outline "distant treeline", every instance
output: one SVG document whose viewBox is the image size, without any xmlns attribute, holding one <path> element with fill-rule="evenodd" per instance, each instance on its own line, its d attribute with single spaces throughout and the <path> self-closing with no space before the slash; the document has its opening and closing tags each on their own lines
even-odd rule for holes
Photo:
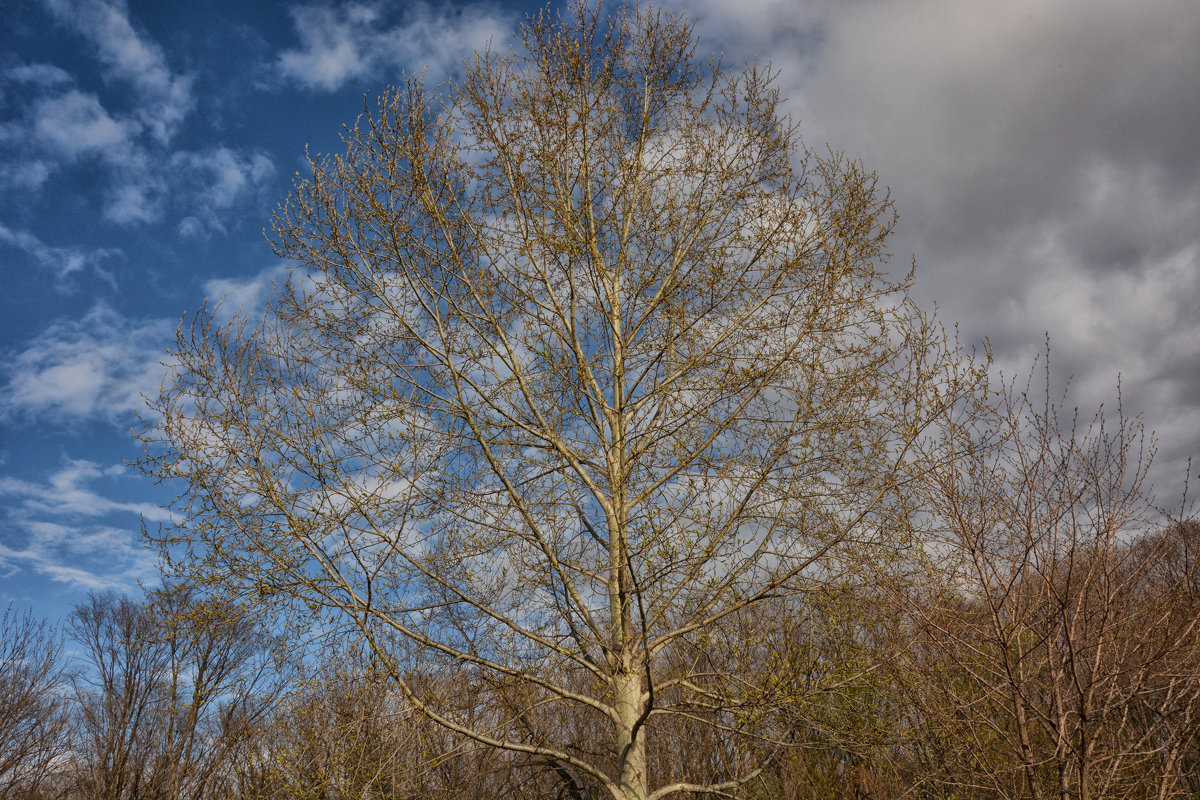
<svg viewBox="0 0 1200 800">
<path fill-rule="evenodd" d="M 773 638 L 751 652 L 725 652 L 716 636 L 704 656 L 722 669 L 739 659 L 755 692 L 773 692 L 777 744 L 761 744 L 762 774 L 735 793 L 743 798 L 1195 798 L 1200 790 L 1200 524 L 1182 523 L 1132 539 L 1080 535 L 1084 526 L 1021 530 L 1017 504 L 1001 527 L 1008 536 L 971 539 L 968 527 L 945 541 L 941 573 L 895 570 L 893 578 L 832 587 L 821 595 L 757 610 L 773 616 Z M 137 599 L 100 593 L 76 608 L 61 632 L 27 615 L 4 613 L 0 649 L 0 796 L 14 800 L 69 798 L 204 800 L 211 798 L 573 798 L 603 798 L 602 789 L 569 765 L 471 743 L 418 713 L 377 666 L 369 650 L 342 636 L 327 636 L 323 648 L 288 657 L 270 631 L 236 607 L 176 586 Z M 593 717 L 527 697 L 529 689 L 486 672 L 467 670 L 409 675 L 424 690 L 457 700 L 480 727 L 517 739 L 530 724 L 558 726 L 564 744 L 583 750 L 609 736 Z M 722 735 L 720 717 L 738 714 L 738 687 L 730 686 L 727 708 L 697 709 L 708 735 L 688 739 L 656 727 L 673 724 L 669 718 L 648 720 L 649 762 L 662 781 L 695 775 L 715 778 L 751 744 Z M 744 707 L 762 713 L 762 697 L 747 698 Z M 655 742 L 685 743 L 668 751 Z"/>
</svg>

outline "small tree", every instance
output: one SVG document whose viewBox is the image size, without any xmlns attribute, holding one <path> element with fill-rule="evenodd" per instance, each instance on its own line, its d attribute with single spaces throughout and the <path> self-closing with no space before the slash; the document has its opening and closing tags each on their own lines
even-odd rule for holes
<svg viewBox="0 0 1200 800">
<path fill-rule="evenodd" d="M 236 770 L 230 760 L 243 740 L 264 717 L 279 684 L 259 625 L 222 602 L 197 599 L 191 590 L 176 586 L 152 592 L 145 602 L 110 593 L 92 595 L 69 617 L 68 630 L 81 649 L 83 664 L 74 679 L 77 738 L 75 743 L 76 777 L 80 794 L 105 800 L 156 797 L 196 800 L 221 792 Z"/>
<path fill-rule="evenodd" d="M 77 606 L 67 623 L 68 631 L 80 647 L 86 667 L 74 677 L 76 721 L 76 777 L 82 793 L 106 800 L 120 800 L 141 795 L 144 785 L 153 783 L 155 741 L 161 731 L 158 694 L 168 669 L 168 656 L 155 640 L 153 618 L 142 604 L 130 598 L 107 593 L 90 595 L 86 602 Z"/>
<path fill-rule="evenodd" d="M 67 721 L 68 708 L 63 693 L 67 679 L 59 635 L 44 622 L 28 614 L 18 615 L 10 605 L 0 616 L 0 796 L 8 798 L 35 797 L 44 783 L 53 775 L 56 763 L 68 752 Z"/>
<path fill-rule="evenodd" d="M 244 318 L 220 327 L 207 310 L 179 334 L 175 367 L 154 407 L 145 465 L 152 475 L 181 482 L 180 524 L 159 537 L 178 569 L 202 584 L 256 603 L 281 603 L 357 629 L 410 704 L 441 725 L 478 743 L 559 765 L 578 787 L 624 800 L 737 789 L 795 734 L 773 685 L 800 685 L 794 659 L 766 657 L 775 621 L 752 612 L 769 602 L 779 612 L 844 579 L 856 559 L 886 554 L 903 541 L 911 502 L 903 489 L 910 446 L 976 374 L 907 298 L 907 283 L 880 271 L 893 211 L 869 172 L 839 156 L 810 153 L 781 114 L 770 72 L 754 65 L 735 73 L 696 60 L 690 25 L 669 15 L 621 7 L 605 17 L 580 5 L 567 20 L 544 14 L 526 24 L 513 51 L 476 53 L 460 85 L 432 95 L 416 79 L 389 93 L 347 135 L 344 155 L 318 159 L 274 220 L 275 249 L 304 268 L 257 326 Z M 647 757 L 716 736 L 723 754 L 695 770 Z M 479 693 L 478 701 L 435 691 L 446 672 Z"/>
</svg>

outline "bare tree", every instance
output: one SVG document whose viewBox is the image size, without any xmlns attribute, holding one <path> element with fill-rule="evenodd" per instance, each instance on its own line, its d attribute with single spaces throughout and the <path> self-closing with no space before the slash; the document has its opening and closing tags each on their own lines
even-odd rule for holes
<svg viewBox="0 0 1200 800">
<path fill-rule="evenodd" d="M 159 691 L 168 669 L 168 656 L 156 643 L 153 619 L 144 606 L 133 599 L 109 593 L 91 595 L 85 603 L 76 607 L 66 626 L 72 637 L 82 648 L 84 667 L 74 678 L 77 716 L 76 777 L 84 794 L 104 800 L 119 800 L 141 796 L 144 784 L 150 784 L 157 738 L 161 734 L 157 712 Z"/>
<path fill-rule="evenodd" d="M 321 655 L 307 654 L 305 667 L 259 739 L 266 794 L 297 799 L 337 797 L 419 797 L 423 799 L 506 796 L 488 785 L 495 766 L 475 758 L 479 753 L 473 742 L 463 739 L 419 714 L 358 647 L 337 647 Z M 474 693 L 470 687 L 443 682 L 437 690 L 472 703 Z M 520 796 L 533 797 L 537 795 L 528 785 Z"/>
<path fill-rule="evenodd" d="M 780 113 L 770 71 L 754 65 L 736 73 L 696 60 L 691 27 L 678 18 L 623 6 L 606 15 L 579 4 L 565 20 L 544 13 L 524 26 L 513 50 L 476 53 L 461 85 L 431 95 L 416 79 L 389 93 L 347 135 L 344 155 L 318 159 L 274 221 L 276 250 L 305 268 L 258 325 L 242 318 L 222 327 L 205 310 L 179 336 L 176 367 L 154 405 L 157 421 L 146 433 L 148 473 L 181 483 L 180 524 L 159 536 L 178 571 L 244 602 L 286 605 L 362 635 L 409 705 L 474 743 L 555 764 L 618 800 L 736 791 L 796 736 L 767 685 L 790 677 L 744 672 L 747 652 L 770 646 L 775 623 L 749 610 L 788 597 L 794 605 L 838 581 L 856 560 L 903 544 L 913 509 L 906 482 L 911 445 L 977 376 L 974 368 L 907 299 L 907 278 L 889 278 L 880 267 L 893 214 L 873 175 L 839 156 L 810 153 Z M 708 735 L 721 742 L 722 758 L 690 764 L 648 759 Z M 437 692 L 443 675 L 454 675 L 505 702 L 473 704 Z M 565 717 L 604 739 L 561 737 Z"/>
<path fill-rule="evenodd" d="M 77 724 L 76 777 L 82 795 L 110 800 L 130 798 L 168 798 L 172 800 L 199 800 L 222 788 L 237 776 L 230 758 L 264 718 L 281 685 L 260 627 L 225 603 L 198 599 L 190 588 L 172 587 L 150 593 L 144 602 L 110 593 L 93 595 L 75 610 L 67 625 L 72 636 L 83 648 L 81 668 L 75 678 Z"/>
<path fill-rule="evenodd" d="M 263 627 L 239 609 L 217 600 L 199 598 L 191 587 L 171 586 L 150 594 L 147 605 L 154 617 L 157 644 L 167 654 L 168 664 L 157 714 L 162 718 L 157 740 L 156 794 L 171 800 L 198 800 L 223 792 L 237 766 L 230 761 L 244 738 L 252 737 L 257 727 L 264 722 L 284 683 Z"/>
<path fill-rule="evenodd" d="M 270 729 L 264 733 L 269 744 L 264 765 L 269 789 L 280 795 L 297 798 L 405 796 L 413 793 L 404 791 L 417 783 L 411 774 L 423 772 L 422 765 L 414 765 L 412 759 L 420 754 L 415 740 L 407 738 L 404 716 L 382 677 L 362 672 L 363 662 L 344 650 L 336 663 L 329 663 L 302 679 L 275 714 Z"/>
<path fill-rule="evenodd" d="M 1197 565 L 1188 525 L 1161 532 L 1163 522 L 1143 490 L 1153 450 L 1139 423 L 1118 413 L 1115 423 L 1100 413 L 1086 426 L 1047 398 L 1039 409 L 1025 394 L 1008 390 L 994 417 L 977 416 L 972 445 L 930 473 L 930 507 L 943 535 L 931 545 L 930 584 L 908 600 L 919 638 L 907 664 L 911 678 L 909 696 L 934 773 L 966 794 L 1019 798 L 1160 798 L 1189 796 L 1181 761 L 1195 748 L 1200 697 L 1200 619 L 1196 613 Z"/>
<path fill-rule="evenodd" d="M 67 750 L 67 706 L 64 695 L 67 681 L 59 636 L 49 625 L 27 613 L 20 615 L 10 605 L 0 617 L 0 796 L 10 798 L 36 795 Z"/>
</svg>

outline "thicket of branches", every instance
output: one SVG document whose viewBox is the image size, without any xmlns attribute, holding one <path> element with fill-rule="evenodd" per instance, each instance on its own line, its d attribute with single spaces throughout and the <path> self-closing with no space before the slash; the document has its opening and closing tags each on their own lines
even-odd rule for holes
<svg viewBox="0 0 1200 800">
<path fill-rule="evenodd" d="M 1042 438 L 1035 418 L 1020 434 L 964 456 L 989 467 L 969 484 L 931 475 L 940 508 L 941 548 L 929 563 L 912 563 L 905 581 L 827 595 L 815 604 L 770 607 L 772 638 L 754 653 L 728 653 L 713 641 L 712 660 L 736 660 L 752 684 L 773 678 L 770 702 L 788 741 L 755 780 L 729 794 L 744 798 L 1055 798 L 1186 798 L 1200 793 L 1200 633 L 1200 525 L 1140 522 L 1137 534 L 1113 524 L 1151 510 L 1114 482 L 1131 465 L 1132 429 Z M 422 716 L 362 644 L 337 641 L 293 660 L 269 658 L 271 641 L 247 620 L 176 589 L 139 600 L 110 594 L 92 596 L 69 617 L 66 643 L 42 622 L 7 613 L 0 634 L 0 795 L 13 800 L 175 798 L 450 800 L 454 798 L 601 798 L 605 789 L 580 772 L 546 758 L 483 746 Z M 479 674 L 433 672 L 408 677 L 513 738 L 528 730 L 513 688 Z M 647 753 L 653 769 L 712 770 L 730 754 L 720 730 Z M 583 749 L 606 733 L 586 717 L 562 713 L 540 721 Z"/>
<path fill-rule="evenodd" d="M 189 589 L 177 586 L 154 591 L 140 599 L 110 593 L 94 594 L 74 609 L 61 633 L 30 619 L 5 615 L 0 644 L 0 796 L 7 798 L 72 797 L 118 800 L 125 798 L 167 798 L 185 800 L 238 795 L 236 764 L 253 756 L 247 749 L 272 717 L 289 672 L 271 651 L 269 632 L 250 620 L 242 610 L 198 597 Z"/>
<path fill-rule="evenodd" d="M 862 564 L 860 582 L 762 605 L 757 619 L 735 621 L 767 634 L 756 647 L 735 650 L 715 636 L 698 660 L 740 677 L 730 693 L 752 686 L 758 694 L 738 712 L 771 714 L 781 746 L 754 780 L 726 794 L 747 798 L 1055 798 L 1187 798 L 1200 791 L 1200 524 L 1170 521 L 1150 504 L 1143 485 L 1152 451 L 1136 420 L 1095 418 L 1084 425 L 1063 407 L 1010 391 L 978 395 L 985 407 L 964 407 L 946 423 L 962 449 L 930 466 L 912 489 L 921 498 L 923 546 L 888 564 Z M 241 610 L 177 586 L 137 599 L 109 594 L 92 596 L 69 616 L 64 637 L 33 617 L 6 612 L 0 627 L 0 795 L 15 800 L 42 798 L 286 799 L 601 798 L 606 790 L 586 773 L 537 754 L 492 749 L 430 720 L 408 698 L 364 639 L 322 638 L 316 651 L 282 653 L 268 631 Z M 519 684 L 480 671 L 412 670 L 406 680 L 500 736 L 530 735 L 530 708 Z M 711 774 L 732 754 L 725 731 L 706 725 L 647 750 L 650 769 Z M 607 732 L 595 720 L 562 707 L 543 707 L 536 723 L 583 750 L 599 746 Z"/>
<path fill-rule="evenodd" d="M 1154 450 L 1135 419 L 1079 419 L 1077 411 L 1009 389 L 982 389 L 931 435 L 958 443 L 951 457 L 934 461 L 909 488 L 920 501 L 922 545 L 886 563 L 860 563 L 857 578 L 799 598 L 778 598 L 733 621 L 763 636 L 753 648 L 714 636 L 692 658 L 735 679 L 727 693 L 756 692 L 734 713 L 769 714 L 780 741 L 754 781 L 721 794 L 746 798 L 1047 798 L 1191 798 L 1200 788 L 1200 524 L 1172 521 L 1153 506 L 1143 486 Z M 60 633 L 28 615 L 5 612 L 0 627 L 0 795 L 17 800 L 41 798 L 286 799 L 602 798 L 608 789 L 584 772 L 536 753 L 496 749 L 432 721 L 407 695 L 365 637 L 325 636 L 304 652 L 288 650 L 248 611 L 176 585 L 139 598 L 97 594 L 76 608 Z M 607 729 L 565 706 L 532 707 L 518 683 L 484 671 L 432 668 L 407 673 L 408 686 L 441 700 L 493 735 L 519 739 L 539 726 L 577 748 L 602 754 Z M 728 733 L 712 725 L 671 732 L 646 750 L 650 770 L 713 775 L 733 753 Z"/>
</svg>

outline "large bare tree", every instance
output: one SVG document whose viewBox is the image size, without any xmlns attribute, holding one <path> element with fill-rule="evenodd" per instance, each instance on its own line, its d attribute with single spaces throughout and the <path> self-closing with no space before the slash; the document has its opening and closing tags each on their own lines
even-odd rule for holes
<svg viewBox="0 0 1200 800">
<path fill-rule="evenodd" d="M 881 271 L 893 211 L 870 173 L 837 155 L 810 152 L 782 113 L 769 69 L 730 71 L 697 58 L 690 25 L 670 15 L 623 6 L 604 13 L 579 5 L 564 19 L 546 13 L 527 22 L 513 48 L 475 53 L 458 85 L 430 93 L 418 79 L 390 91 L 347 134 L 344 154 L 317 159 L 273 222 L 275 249 L 300 267 L 262 320 L 219 324 L 209 310 L 181 330 L 172 373 L 156 401 L 145 463 L 150 474 L 180 483 L 179 526 L 159 534 L 176 567 L 195 581 L 254 603 L 282 603 L 356 630 L 413 707 L 462 737 L 559 765 L 577 786 L 625 800 L 692 792 L 733 792 L 797 735 L 775 687 L 800 685 L 801 660 L 775 654 L 780 614 L 835 584 L 845 589 L 857 558 L 883 555 L 903 542 L 912 508 L 905 487 L 911 445 L 976 376 L 972 366 L 907 299 L 907 280 Z M 693 769 L 669 758 L 674 748 L 716 740 L 723 755 Z M 438 692 L 450 672 L 477 696 Z"/>
</svg>

